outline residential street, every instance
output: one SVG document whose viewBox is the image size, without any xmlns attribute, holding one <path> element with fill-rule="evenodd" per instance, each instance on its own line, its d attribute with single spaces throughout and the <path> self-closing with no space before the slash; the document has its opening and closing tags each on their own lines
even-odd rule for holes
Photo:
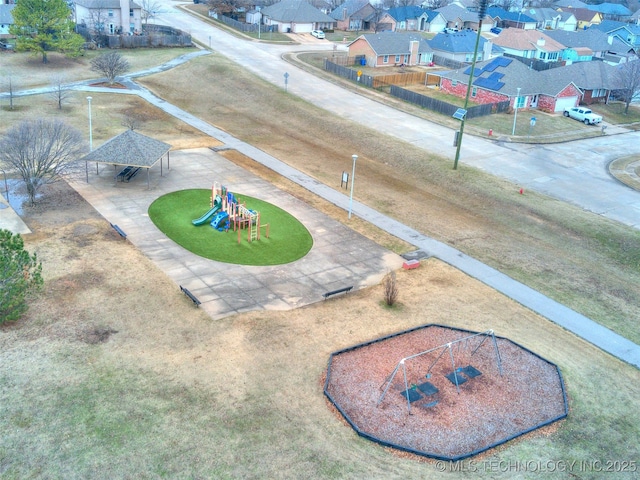
<svg viewBox="0 0 640 480">
<path fill-rule="evenodd" d="M 507 179 L 526 189 L 534 190 L 573 204 L 635 228 L 640 228 L 640 193 L 623 185 L 608 174 L 607 165 L 616 158 L 640 152 L 640 132 L 628 132 L 623 134 L 608 134 L 601 137 L 562 144 L 532 145 L 492 141 L 465 135 L 462 144 L 459 169 L 469 165 Z M 162 7 L 155 23 L 168 24 L 188 32 L 205 46 L 211 44 L 212 50 L 231 59 L 272 83 L 284 87 L 284 74 L 288 73 L 287 91 L 321 107 L 334 114 L 350 119 L 375 130 L 403 139 L 430 152 L 439 154 L 453 161 L 455 149 L 452 145 L 454 132 L 450 129 L 396 110 L 347 90 L 304 71 L 282 59 L 282 55 L 289 52 L 331 49 L 331 42 L 313 39 L 299 45 L 278 45 L 242 40 L 175 8 L 176 2 L 161 0 Z M 355 152 L 344 152 L 347 157 Z"/>
</svg>

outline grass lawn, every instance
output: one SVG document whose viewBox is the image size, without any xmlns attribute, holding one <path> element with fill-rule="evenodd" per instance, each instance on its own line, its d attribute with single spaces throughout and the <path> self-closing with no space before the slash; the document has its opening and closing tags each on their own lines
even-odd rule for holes
<svg viewBox="0 0 640 480">
<path fill-rule="evenodd" d="M 234 192 L 239 202 L 245 204 L 246 208 L 259 212 L 262 224 L 260 240 L 249 243 L 247 239 L 247 229 L 241 230 L 241 243 L 231 224 L 231 230 L 221 232 L 212 228 L 209 221 L 199 226 L 192 225 L 192 220 L 199 217 L 209 210 L 210 204 L 211 190 L 201 189 L 193 189 L 174 192 L 163 196 L 154 201 L 149 208 L 149 215 L 154 224 L 171 239 L 186 249 L 205 258 L 222 262 L 246 265 L 274 265 L 285 264 L 299 259 L 308 253 L 313 243 L 311 235 L 305 227 L 294 217 L 283 210 L 267 202 Z M 266 236 L 266 224 L 269 228 L 269 237 Z"/>
</svg>

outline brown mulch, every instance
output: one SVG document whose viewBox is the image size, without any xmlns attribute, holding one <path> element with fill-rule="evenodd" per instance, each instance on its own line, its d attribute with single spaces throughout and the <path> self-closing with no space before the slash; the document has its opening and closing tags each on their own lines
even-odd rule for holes
<svg viewBox="0 0 640 480">
<path fill-rule="evenodd" d="M 330 376 L 326 391 L 341 410 L 360 431 L 388 444 L 427 455 L 454 459 L 487 449 L 515 436 L 565 416 L 567 412 L 562 380 L 555 366 L 506 339 L 496 338 L 502 372 L 499 368 L 492 336 L 480 335 L 451 345 L 455 368 L 471 365 L 481 372 L 480 376 L 468 380 L 457 388 L 446 376 L 454 370 L 448 348 L 438 348 L 458 339 L 469 337 L 470 333 L 438 326 L 429 326 L 334 355 L 330 367 Z M 405 396 L 406 388 L 413 389 L 427 381 L 439 390 L 434 395 L 423 395 L 409 407 Z M 407 358 L 432 349 L 431 353 Z M 403 364 L 396 368 L 403 357 L 407 359 Z M 405 387 L 404 372 L 405 368 L 407 383 Z"/>
</svg>

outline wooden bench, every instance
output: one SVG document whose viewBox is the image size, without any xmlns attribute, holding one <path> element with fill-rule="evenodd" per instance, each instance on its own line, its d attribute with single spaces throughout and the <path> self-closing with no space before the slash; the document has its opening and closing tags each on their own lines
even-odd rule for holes
<svg viewBox="0 0 640 480">
<path fill-rule="evenodd" d="M 196 307 L 198 307 L 201 303 L 196 296 L 192 294 L 189 290 L 182 286 L 180 286 L 180 290 L 193 302 Z"/>
<path fill-rule="evenodd" d="M 343 293 L 347 293 L 353 289 L 353 286 L 347 286 L 349 287 L 344 287 L 336 290 L 324 293 L 323 296 L 325 300 L 330 297 L 337 294 Z"/>
<path fill-rule="evenodd" d="M 127 238 L 127 234 L 118 226 L 112 223 L 110 223 L 111 227 L 123 238 L 125 239 Z"/>
</svg>

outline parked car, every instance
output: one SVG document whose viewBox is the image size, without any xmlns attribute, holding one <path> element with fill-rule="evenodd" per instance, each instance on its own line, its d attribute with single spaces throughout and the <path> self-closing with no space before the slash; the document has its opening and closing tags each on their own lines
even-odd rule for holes
<svg viewBox="0 0 640 480">
<path fill-rule="evenodd" d="M 495 34 L 497 35 L 501 33 L 502 29 L 498 27 L 494 27 L 490 29 L 490 32 Z"/>
<path fill-rule="evenodd" d="M 443 33 L 457 33 L 459 29 L 446 27 L 445 29 L 444 27 Z"/>
<path fill-rule="evenodd" d="M 582 107 L 572 107 L 564 110 L 564 116 L 569 117 L 582 122 L 588 125 L 594 125 L 599 123 L 603 120 L 602 116 L 593 113 L 590 109 Z"/>
<path fill-rule="evenodd" d="M 311 33 L 311 35 L 319 39 L 325 39 L 325 35 L 323 31 L 321 30 L 313 30 Z"/>
</svg>

